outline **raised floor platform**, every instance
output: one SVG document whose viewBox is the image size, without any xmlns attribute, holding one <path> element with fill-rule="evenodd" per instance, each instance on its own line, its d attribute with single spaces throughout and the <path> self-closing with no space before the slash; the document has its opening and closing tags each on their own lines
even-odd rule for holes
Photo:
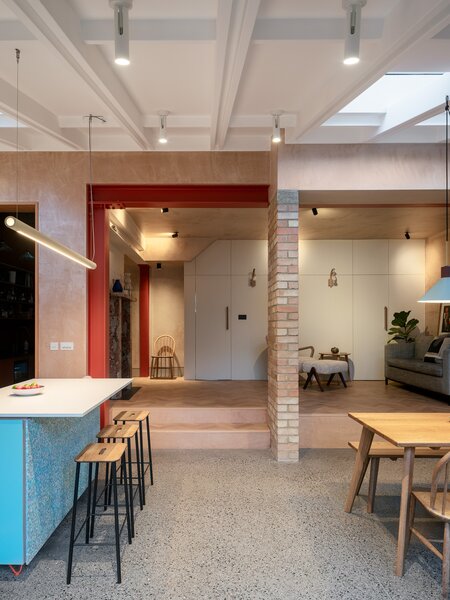
<svg viewBox="0 0 450 600">
<path fill-rule="evenodd" d="M 129 400 L 118 400 L 111 403 L 111 417 L 115 416 L 122 409 L 145 409 L 150 411 L 152 434 L 152 443 L 155 448 L 208 449 L 265 449 L 270 447 L 270 437 L 267 422 L 267 383 L 263 381 L 186 381 L 181 378 L 173 380 L 157 380 L 145 378 L 134 378 L 133 385 L 140 388 Z"/>
</svg>

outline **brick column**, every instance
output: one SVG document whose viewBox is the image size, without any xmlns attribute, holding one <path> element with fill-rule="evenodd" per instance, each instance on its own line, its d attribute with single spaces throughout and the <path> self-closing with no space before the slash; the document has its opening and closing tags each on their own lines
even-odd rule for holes
<svg viewBox="0 0 450 600">
<path fill-rule="evenodd" d="M 294 190 L 280 190 L 272 198 L 268 211 L 269 217 L 268 229 L 269 267 L 268 290 L 269 303 L 268 328 L 268 412 L 272 451 L 278 461 L 298 462 L 299 444 L 299 402 L 298 379 L 298 218 L 299 211 L 298 202 L 298 192 Z"/>
</svg>

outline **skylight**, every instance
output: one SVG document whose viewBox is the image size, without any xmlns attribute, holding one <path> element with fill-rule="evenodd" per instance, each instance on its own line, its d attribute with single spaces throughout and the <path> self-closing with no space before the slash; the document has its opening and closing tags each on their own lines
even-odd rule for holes
<svg viewBox="0 0 450 600">
<path fill-rule="evenodd" d="M 443 76 L 443 73 L 422 73 L 388 73 L 376 82 L 341 110 L 340 113 L 386 113 L 391 105 L 405 98 L 405 101 L 419 90 L 422 90 L 439 78 Z"/>
</svg>

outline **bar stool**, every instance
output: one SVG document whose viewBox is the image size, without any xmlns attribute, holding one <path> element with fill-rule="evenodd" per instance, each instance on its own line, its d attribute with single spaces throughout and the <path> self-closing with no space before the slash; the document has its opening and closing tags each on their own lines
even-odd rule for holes
<svg viewBox="0 0 450 600">
<path fill-rule="evenodd" d="M 118 439 L 127 444 L 127 451 L 126 456 L 128 476 L 132 538 L 135 534 L 134 525 L 134 506 L 133 479 L 137 479 L 137 488 L 139 492 L 140 505 L 141 511 L 143 508 L 143 499 L 142 490 L 144 484 L 141 478 L 141 471 L 139 467 L 137 469 L 137 475 L 133 478 L 132 459 L 132 451 L 131 442 L 134 437 L 137 463 L 140 464 L 140 449 L 138 433 L 139 428 L 137 423 L 127 423 L 129 424 L 110 425 L 103 428 L 96 436 L 99 440 L 106 440 L 107 443 L 114 442 Z M 107 505 L 111 503 L 112 486 L 109 480 L 109 464 L 106 464 L 105 484 L 104 505 L 106 511 Z M 120 476 L 120 483 L 124 480 L 125 474 L 121 469 Z M 107 496 L 107 489 L 109 492 Z"/>
<path fill-rule="evenodd" d="M 127 445 L 123 443 L 110 444 L 98 443 L 91 443 L 75 457 L 76 469 L 69 550 L 67 572 L 67 584 L 71 584 L 74 545 L 83 545 L 74 543 L 85 527 L 85 544 L 89 544 L 89 540 L 93 537 L 95 516 L 102 516 L 95 510 L 97 506 L 97 488 L 99 465 L 103 463 L 111 467 L 112 479 L 112 486 L 114 497 L 115 540 L 116 556 L 117 583 L 121 583 L 120 540 L 119 514 L 117 474 L 117 463 L 121 464 L 126 482 L 127 478 L 127 468 L 125 458 Z M 86 517 L 83 521 L 77 534 L 75 535 L 79 483 L 80 477 L 80 468 L 83 463 L 89 465 Z M 124 484 L 125 498 L 125 518 L 122 529 L 126 521 L 128 534 L 128 544 L 132 543 L 128 493 L 128 486 Z M 92 468 L 95 464 L 95 472 L 93 502 L 91 502 L 92 480 Z"/>
<path fill-rule="evenodd" d="M 127 422 L 137 422 L 139 425 L 140 446 L 142 450 L 141 455 L 141 470 L 143 483 L 145 483 L 145 474 L 149 469 L 150 475 L 150 482 L 153 486 L 153 473 L 152 458 L 151 445 L 150 432 L 149 411 L 123 411 L 114 417 L 114 424 L 120 421 L 124 424 Z M 148 456 L 148 461 L 145 461 L 143 447 L 143 421 L 146 420 L 147 434 Z M 145 485 L 143 485 L 143 502 L 145 505 Z"/>
</svg>

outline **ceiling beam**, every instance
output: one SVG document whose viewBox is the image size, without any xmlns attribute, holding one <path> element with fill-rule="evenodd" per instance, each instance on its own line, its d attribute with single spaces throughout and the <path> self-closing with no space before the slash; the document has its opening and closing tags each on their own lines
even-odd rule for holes
<svg viewBox="0 0 450 600">
<path fill-rule="evenodd" d="M 445 74 L 436 78 L 437 80 L 430 83 L 408 96 L 407 102 L 403 99 L 390 105 L 381 125 L 379 127 L 369 141 L 381 141 L 386 136 L 402 129 L 407 129 L 436 115 L 444 112 L 445 100 L 446 95 L 450 93 L 450 74 Z"/>
<path fill-rule="evenodd" d="M 218 6 L 215 77 L 213 104 L 211 115 L 211 149 L 220 149 L 224 146 L 234 104 L 245 64 L 260 3 L 260 0 L 219 0 Z"/>
<path fill-rule="evenodd" d="M 326 93 L 317 94 L 317 89 L 311 87 L 309 96 L 305 97 L 297 118 L 298 125 L 286 134 L 287 143 L 295 143 L 299 138 L 322 124 L 344 107 L 394 66 L 401 55 L 420 42 L 431 38 L 450 22 L 450 0 L 399 0 L 386 17 L 382 35 L 376 56 L 366 65 L 363 59 L 351 72 L 347 66 L 337 67 L 335 76 L 327 82 Z"/>
<path fill-rule="evenodd" d="M 86 139 L 82 132 L 64 130 L 59 125 L 57 116 L 28 96 L 20 92 L 19 97 L 19 122 L 33 129 L 65 144 L 70 148 L 78 150 L 86 148 Z M 11 117 L 16 114 L 16 88 L 11 85 L 4 80 L 0 80 L 0 111 L 6 113 Z"/>
<path fill-rule="evenodd" d="M 344 38 L 346 18 L 261 18 L 256 20 L 252 36 L 252 41 L 309 40 L 335 40 Z M 169 41 L 209 41 L 214 42 L 216 38 L 216 21 L 212 19 L 130 19 L 129 24 L 130 41 L 144 41 L 148 42 Z M 80 21 L 81 37 L 85 43 L 99 45 L 114 42 L 113 27 L 113 19 L 94 19 Z M 35 39 L 34 35 L 19 21 L 0 21 L 0 39 L 14 41 Z M 362 21 L 361 39 L 378 39 L 382 37 L 383 25 L 383 18 L 367 18 Z"/>
<path fill-rule="evenodd" d="M 4 0 L 5 4 L 11 9 L 30 32 L 45 43 L 63 59 L 80 77 L 83 81 L 106 107 L 141 149 L 148 149 L 149 143 L 142 125 L 142 116 L 137 106 L 116 74 L 112 66 L 105 58 L 99 48 L 85 44 L 80 34 L 79 27 L 79 18 L 67 0 Z"/>
</svg>

